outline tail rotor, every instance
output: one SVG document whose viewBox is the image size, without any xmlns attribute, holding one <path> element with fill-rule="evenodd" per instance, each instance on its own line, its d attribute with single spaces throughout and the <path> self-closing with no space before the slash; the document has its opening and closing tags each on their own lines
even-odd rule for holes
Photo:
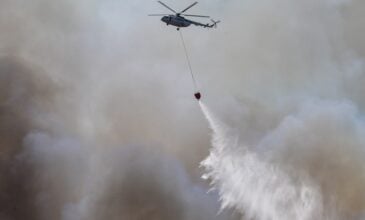
<svg viewBox="0 0 365 220">
<path fill-rule="evenodd" d="M 219 21 L 215 21 L 212 19 L 211 18 L 212 24 L 211 26 L 215 28 L 217 28 L 217 24 L 221 22 L 222 21 L 217 20 Z"/>
</svg>

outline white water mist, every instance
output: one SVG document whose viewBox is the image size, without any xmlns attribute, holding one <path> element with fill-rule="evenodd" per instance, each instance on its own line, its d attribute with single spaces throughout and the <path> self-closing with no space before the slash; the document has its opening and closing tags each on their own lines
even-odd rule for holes
<svg viewBox="0 0 365 220">
<path fill-rule="evenodd" d="M 365 197 L 361 191 L 365 179 L 363 174 L 364 168 L 359 161 L 364 155 L 362 150 L 363 142 L 364 123 L 358 121 L 355 110 L 349 103 L 336 103 L 326 102 L 316 105 L 310 104 L 303 106 L 300 112 L 285 118 L 278 127 L 262 138 L 257 146 L 246 147 L 233 130 L 216 118 L 205 104 L 200 103 L 201 108 L 208 121 L 212 131 L 212 148 L 209 157 L 201 163 L 206 170 L 204 177 L 211 181 L 214 189 L 219 192 L 222 202 L 222 208 L 232 208 L 237 210 L 248 219 L 270 220 L 353 219 L 361 219 L 363 203 Z M 343 129 L 346 125 L 348 130 L 347 137 Z M 357 194 L 352 193 L 355 187 Z"/>
</svg>

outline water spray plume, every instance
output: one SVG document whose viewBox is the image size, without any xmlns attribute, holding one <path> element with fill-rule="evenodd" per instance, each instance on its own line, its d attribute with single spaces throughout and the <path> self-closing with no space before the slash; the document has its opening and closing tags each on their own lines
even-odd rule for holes
<svg viewBox="0 0 365 220">
<path fill-rule="evenodd" d="M 297 176 L 290 176 L 285 171 L 262 159 L 259 155 L 240 144 L 235 136 L 231 134 L 230 129 L 216 117 L 204 103 L 200 102 L 201 108 L 212 130 L 212 143 L 213 147 L 208 158 L 204 160 L 201 164 L 206 170 L 206 174 L 202 177 L 211 181 L 214 188 L 219 191 L 222 203 L 222 209 L 227 208 L 233 208 L 240 212 L 248 219 L 256 219 L 291 220 L 334 219 L 325 217 L 322 211 L 322 199 L 318 189 L 307 179 Z"/>
</svg>

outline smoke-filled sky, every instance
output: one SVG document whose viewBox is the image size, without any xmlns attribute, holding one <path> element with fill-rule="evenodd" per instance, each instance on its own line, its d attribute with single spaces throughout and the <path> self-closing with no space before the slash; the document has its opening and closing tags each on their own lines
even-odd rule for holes
<svg viewBox="0 0 365 220">
<path fill-rule="evenodd" d="M 0 220 L 94 220 L 109 219 L 136 220 L 140 219 L 157 220 L 219 220 L 256 219 L 260 220 L 365 219 L 365 101 L 363 96 L 365 80 L 365 2 L 361 0 L 209 0 L 202 0 L 188 13 L 209 15 L 221 22 L 216 29 L 209 30 L 193 26 L 183 30 L 196 78 L 203 96 L 203 113 L 193 96 L 194 90 L 177 30 L 160 22 L 160 18 L 145 16 L 151 13 L 164 13 L 169 12 L 155 1 L 69 0 L 48 1 L 44 0 L 0 0 Z M 189 1 L 165 1 L 179 11 L 193 2 Z M 210 181 L 216 189 L 208 192 Z M 199 179 L 207 171 L 208 180 Z"/>
</svg>

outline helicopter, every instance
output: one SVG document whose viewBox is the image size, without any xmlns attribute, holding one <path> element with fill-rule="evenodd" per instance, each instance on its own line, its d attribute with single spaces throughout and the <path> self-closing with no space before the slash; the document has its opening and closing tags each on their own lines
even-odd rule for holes
<svg viewBox="0 0 365 220">
<path fill-rule="evenodd" d="M 168 6 L 164 3 L 160 1 L 157 2 L 159 3 L 171 11 L 175 13 L 173 14 L 151 14 L 148 16 L 163 16 L 161 19 L 162 22 L 166 23 L 166 25 L 171 25 L 176 26 L 178 31 L 183 27 L 187 27 L 193 24 L 193 25 L 200 26 L 206 28 L 216 28 L 218 23 L 221 21 L 215 21 L 211 18 L 212 23 L 210 24 L 205 24 L 187 19 L 183 16 L 192 17 L 210 18 L 210 16 L 184 14 L 185 12 L 197 4 L 199 2 L 195 2 L 180 12 L 177 12 L 173 9 Z"/>
</svg>

